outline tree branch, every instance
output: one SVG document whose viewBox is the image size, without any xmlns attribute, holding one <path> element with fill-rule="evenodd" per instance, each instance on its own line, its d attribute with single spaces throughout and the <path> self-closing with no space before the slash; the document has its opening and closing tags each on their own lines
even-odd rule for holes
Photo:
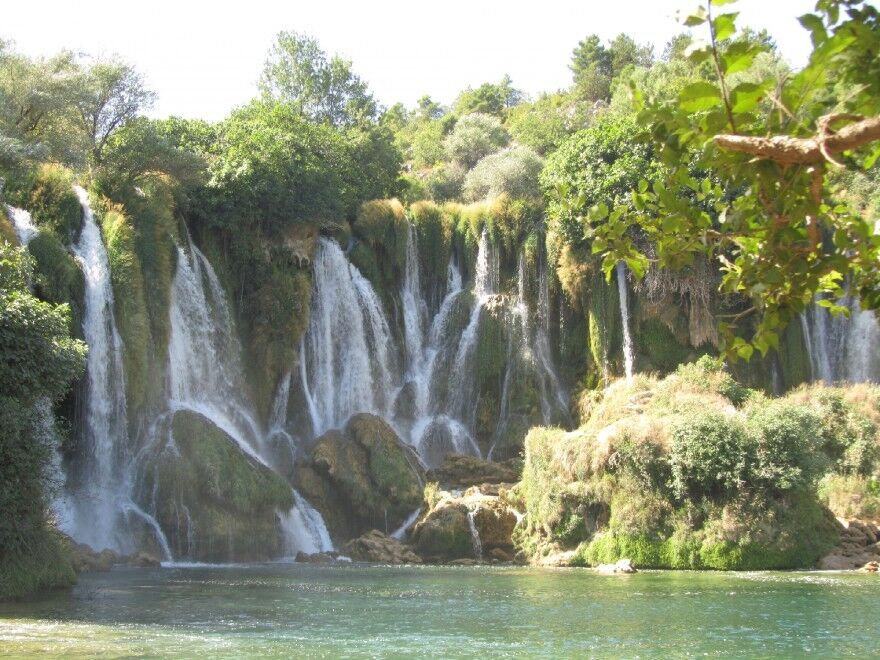
<svg viewBox="0 0 880 660">
<path fill-rule="evenodd" d="M 714 137 L 715 144 L 722 149 L 752 155 L 758 158 L 771 160 L 784 165 L 800 165 L 824 163 L 831 160 L 831 155 L 860 147 L 880 139 L 880 116 L 862 119 L 831 133 L 828 127 L 833 121 L 841 119 L 852 119 L 853 115 L 826 115 L 818 121 L 821 131 L 815 138 L 799 138 L 787 136 L 758 137 L 723 134 Z"/>
</svg>

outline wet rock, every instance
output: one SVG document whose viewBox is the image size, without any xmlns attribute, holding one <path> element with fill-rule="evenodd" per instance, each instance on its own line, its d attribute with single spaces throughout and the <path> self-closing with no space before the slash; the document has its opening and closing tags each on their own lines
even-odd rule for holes
<svg viewBox="0 0 880 660">
<path fill-rule="evenodd" d="M 125 559 L 128 566 L 148 568 L 146 567 L 160 567 L 161 563 L 158 558 L 145 552 L 139 552 Z"/>
<path fill-rule="evenodd" d="M 448 562 L 463 558 L 491 558 L 492 551 L 497 549 L 503 552 L 506 562 L 515 554 L 511 537 L 519 518 L 518 514 L 503 497 L 483 494 L 478 488 L 471 488 L 463 494 L 440 490 L 433 505 L 414 527 L 411 540 L 419 554 L 435 561 Z M 478 548 L 483 557 L 477 557 Z"/>
<path fill-rule="evenodd" d="M 448 562 L 449 565 L 458 566 L 474 566 L 479 563 L 476 559 L 470 558 L 461 558 Z"/>
<path fill-rule="evenodd" d="M 328 552 L 306 553 L 302 551 L 298 551 L 295 557 L 295 563 L 327 564 L 336 563 L 340 557 L 339 553 L 333 552 Z"/>
<path fill-rule="evenodd" d="M 595 572 L 603 574 L 632 574 L 637 572 L 637 570 L 630 559 L 626 558 L 623 558 L 612 564 L 601 564 L 593 568 Z"/>
<path fill-rule="evenodd" d="M 860 570 L 867 573 L 876 573 L 880 572 L 880 562 L 876 561 L 870 561 L 863 566 Z"/>
<path fill-rule="evenodd" d="M 173 555 L 204 562 L 261 561 L 279 556 L 282 551 L 278 512 L 290 510 L 293 505 L 293 495 L 288 482 L 253 456 L 243 450 L 236 440 L 203 415 L 189 410 L 180 410 L 167 420 L 167 432 L 156 434 L 169 444 L 158 446 L 142 471 L 144 492 L 154 494 L 155 510 L 151 512 L 165 532 Z M 137 545 L 145 547 L 154 534 L 146 526 Z"/>
<path fill-rule="evenodd" d="M 302 494 L 322 515 L 332 538 L 338 545 L 374 529 L 391 530 L 398 528 L 421 504 L 424 485 L 424 472 L 415 451 L 401 440 L 387 423 L 377 415 L 357 414 L 350 418 L 344 429 L 329 431 L 317 440 L 307 459 L 298 462 L 295 469 L 296 484 Z"/>
<path fill-rule="evenodd" d="M 387 564 L 401 564 L 422 563 L 422 559 L 406 544 L 385 534 L 378 530 L 372 530 L 351 541 L 343 547 L 343 553 L 356 561 L 360 561 Z"/>
<path fill-rule="evenodd" d="M 86 544 L 77 543 L 71 540 L 70 543 L 71 553 L 71 563 L 76 573 L 109 571 L 115 565 L 122 562 L 124 558 L 111 550 L 107 549 L 97 552 Z"/>
<path fill-rule="evenodd" d="M 492 484 L 513 483 L 519 481 L 521 475 L 522 465 L 521 461 L 514 459 L 499 463 L 489 461 L 473 456 L 458 454 L 448 454 L 439 467 L 429 471 L 427 476 L 428 480 L 438 482 L 443 488 L 461 489 L 480 484 Z"/>
<path fill-rule="evenodd" d="M 856 570 L 870 564 L 880 558 L 880 545 L 877 541 L 879 531 L 876 526 L 871 523 L 855 520 L 849 520 L 838 518 L 837 520 L 840 525 L 840 539 L 838 545 L 819 561 L 818 568 L 822 570 Z"/>
<path fill-rule="evenodd" d="M 514 562 L 514 556 L 506 551 L 499 547 L 494 547 L 488 553 L 488 558 L 494 562 L 505 563 L 510 563 Z"/>
<path fill-rule="evenodd" d="M 535 563 L 539 566 L 546 567 L 566 567 L 570 566 L 572 560 L 576 554 L 576 550 L 566 550 L 552 553 L 542 557 Z"/>
</svg>

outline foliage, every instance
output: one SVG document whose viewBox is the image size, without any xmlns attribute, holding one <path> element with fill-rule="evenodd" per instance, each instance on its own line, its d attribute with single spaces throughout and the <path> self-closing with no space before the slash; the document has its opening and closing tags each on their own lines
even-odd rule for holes
<svg viewBox="0 0 880 660">
<path fill-rule="evenodd" d="M 629 65 L 649 66 L 653 59 L 652 47 L 648 46 L 639 46 L 631 37 L 620 33 L 606 48 L 597 35 L 593 34 L 580 41 L 573 53 L 570 67 L 573 73 L 575 93 L 587 102 L 610 101 L 611 83 Z"/>
<path fill-rule="evenodd" d="M 568 114 L 569 101 L 567 96 L 558 93 L 541 95 L 536 101 L 529 103 L 521 103 L 508 111 L 506 126 L 512 137 L 518 143 L 533 148 L 543 157 L 556 150 L 570 133 Z"/>
<path fill-rule="evenodd" d="M 91 146 L 90 158 L 93 165 L 102 164 L 104 149 L 109 139 L 128 122 L 150 107 L 155 99 L 155 94 L 145 88 L 143 77 L 135 68 L 116 58 L 96 59 L 84 72 L 81 88 L 75 99 L 74 103 L 80 115 L 80 125 Z"/>
<path fill-rule="evenodd" d="M 374 119 L 377 113 L 377 106 L 364 81 L 352 71 L 351 62 L 337 55 L 328 58 L 316 40 L 304 34 L 284 31 L 278 34 L 275 43 L 265 64 L 260 81 L 260 88 L 264 96 L 294 104 L 305 115 L 318 122 L 327 121 L 336 126 L 345 126 L 360 123 Z"/>
<path fill-rule="evenodd" d="M 458 116 L 463 116 L 475 113 L 487 114 L 502 118 L 509 109 L 515 107 L 522 99 L 523 93 L 513 87 L 511 77 L 506 74 L 498 84 L 485 83 L 474 89 L 469 87 L 460 93 L 454 104 L 453 109 Z"/>
<path fill-rule="evenodd" d="M 481 159 L 487 155 L 496 151 L 507 145 L 509 136 L 498 119 L 490 115 L 479 113 L 462 116 L 457 122 L 451 133 L 444 139 L 444 146 L 447 157 L 451 160 L 467 168 L 471 168 Z"/>
<path fill-rule="evenodd" d="M 869 308 L 880 306 L 876 264 L 880 246 L 871 221 L 834 199 L 826 170 L 834 166 L 868 171 L 880 153 L 875 142 L 880 104 L 876 50 L 880 37 L 880 11 L 858 0 L 819 0 L 816 12 L 800 19 L 811 35 L 814 48 L 809 64 L 799 72 L 781 77 L 780 68 L 764 64 L 773 45 L 755 33 L 736 32 L 736 13 L 715 14 L 711 3 L 687 17 L 686 25 L 707 27 L 708 40 L 690 46 L 690 59 L 709 75 L 682 88 L 677 98 L 649 98 L 637 91 L 643 105 L 638 121 L 664 164 L 663 178 L 642 177 L 625 201 L 596 206 L 582 216 L 607 273 L 623 258 L 638 275 L 650 261 L 674 270 L 690 263 L 699 254 L 719 263 L 723 272 L 721 291 L 745 295 L 753 304 L 724 322 L 724 347 L 729 355 L 748 359 L 757 348 L 762 354 L 779 345 L 779 332 L 821 293 L 833 312 L 846 313 L 831 301 L 840 297 L 846 285 Z M 635 226 L 650 238 L 651 254 L 636 240 Z M 711 175 L 694 176 L 695 168 Z"/>
<path fill-rule="evenodd" d="M 463 192 L 465 198 L 472 201 L 492 198 L 504 194 L 514 198 L 536 198 L 540 196 L 538 177 L 543 166 L 543 161 L 539 155 L 528 146 L 512 146 L 496 153 L 484 156 L 465 177 Z"/>
<path fill-rule="evenodd" d="M 73 176 L 71 171 L 61 166 L 50 164 L 44 164 L 34 168 L 21 171 L 7 181 L 5 195 L 12 204 L 29 211 L 35 223 L 42 228 L 52 229 L 65 245 L 72 243 L 75 234 L 79 231 L 82 218 L 82 211 L 80 203 L 72 188 L 73 184 Z"/>
<path fill-rule="evenodd" d="M 4 242 L 0 247 L 0 353 L 4 358 L 0 364 L 0 461 L 0 506 L 5 514 L 0 517 L 0 565 L 5 566 L 0 576 L 0 597 L 16 596 L 28 587 L 49 586 L 52 582 L 70 583 L 70 572 L 62 557 L 58 559 L 57 574 L 52 567 L 42 572 L 28 557 L 57 555 L 46 524 L 47 488 L 45 470 L 56 438 L 45 425 L 45 407 L 65 393 L 70 383 L 83 372 L 87 346 L 69 336 L 69 308 L 65 305 L 54 305 L 37 300 L 26 289 L 33 276 L 33 265 L 24 248 L 16 248 Z"/>
<path fill-rule="evenodd" d="M 657 168 L 651 147 L 634 140 L 638 125 L 634 116 L 617 116 L 602 113 L 590 127 L 573 135 L 554 153 L 548 158 L 540 182 L 551 198 L 548 208 L 552 229 L 559 232 L 567 243 L 578 245 L 589 239 L 595 244 L 594 230 L 583 225 L 579 210 L 597 206 L 601 208 L 631 208 L 630 193 L 640 180 L 651 180 L 656 176 Z M 609 233 L 617 224 L 612 219 L 606 225 Z"/>
</svg>

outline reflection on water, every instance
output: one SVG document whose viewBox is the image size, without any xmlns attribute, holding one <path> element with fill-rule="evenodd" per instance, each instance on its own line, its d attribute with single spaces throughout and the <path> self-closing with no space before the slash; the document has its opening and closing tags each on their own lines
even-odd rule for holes
<svg viewBox="0 0 880 660">
<path fill-rule="evenodd" d="M 880 601 L 880 584 L 875 576 L 837 573 L 712 573 L 646 572 L 631 576 L 598 576 L 583 570 L 543 570 L 518 568 L 311 566 L 277 564 L 256 566 L 117 569 L 109 573 L 85 575 L 71 593 L 58 593 L 24 602 L 0 604 L 0 654 L 179 656 L 207 655 L 218 657 L 314 655 L 343 656 L 437 654 L 441 655 L 644 656 L 696 655 L 729 656 L 868 656 L 880 653 L 880 629 L 871 623 Z"/>
</svg>

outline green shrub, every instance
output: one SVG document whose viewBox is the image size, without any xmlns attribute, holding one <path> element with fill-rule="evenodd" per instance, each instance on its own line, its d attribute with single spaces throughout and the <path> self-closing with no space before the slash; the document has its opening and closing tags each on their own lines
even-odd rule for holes
<svg viewBox="0 0 880 660">
<path fill-rule="evenodd" d="M 821 473 L 828 463 L 821 451 L 821 421 L 814 412 L 800 407 L 778 401 L 750 408 L 747 412 L 747 428 L 749 433 L 748 460 L 749 465 L 747 479 L 751 485 L 779 492 L 792 490 L 813 488 Z"/>
<path fill-rule="evenodd" d="M 15 177 L 8 182 L 5 191 L 8 200 L 14 205 L 29 211 L 34 222 L 41 228 L 48 228 L 54 231 L 65 245 L 70 245 L 81 224 L 82 216 L 81 205 L 73 189 L 74 179 L 70 171 L 58 165 L 45 164 L 21 177 Z"/>
<path fill-rule="evenodd" d="M 29 242 L 28 248 L 35 261 L 35 288 L 41 298 L 54 303 L 70 303 L 73 309 L 78 310 L 82 309 L 85 283 L 82 271 L 74 259 L 53 230 L 48 228 L 43 230 Z M 77 315 L 73 320 L 73 327 L 78 331 L 80 320 Z"/>
<path fill-rule="evenodd" d="M 859 475 L 845 475 L 830 473 L 823 477 L 819 484 L 818 491 L 820 499 L 836 516 L 848 519 L 880 519 L 880 479 L 873 477 L 866 477 Z"/>
<path fill-rule="evenodd" d="M 493 198 L 505 194 L 513 198 L 538 198 L 542 194 L 537 180 L 543 166 L 543 159 L 529 147 L 517 145 L 483 157 L 466 176 L 462 188 L 464 198 L 473 201 Z"/>
<path fill-rule="evenodd" d="M 471 113 L 460 118 L 451 132 L 444 140 L 444 148 L 448 159 L 462 165 L 466 168 L 472 168 L 484 157 L 506 146 L 509 141 L 509 136 L 497 117 L 481 113 Z"/>
<path fill-rule="evenodd" d="M 747 463 L 746 448 L 748 440 L 745 430 L 736 418 L 711 410 L 686 414 L 673 423 L 670 456 L 673 492 L 676 497 L 697 500 L 703 497 L 719 499 L 734 493 L 745 481 L 747 474 Z"/>
</svg>

